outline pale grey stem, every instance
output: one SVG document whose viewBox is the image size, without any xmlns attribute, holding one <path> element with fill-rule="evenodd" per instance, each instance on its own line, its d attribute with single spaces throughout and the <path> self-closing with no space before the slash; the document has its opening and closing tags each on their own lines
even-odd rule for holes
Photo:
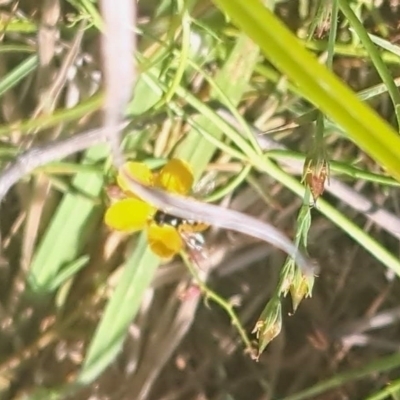
<svg viewBox="0 0 400 400">
<path fill-rule="evenodd" d="M 382 339 L 380 338 L 376 338 L 370 335 L 362 334 L 355 334 L 341 338 L 341 345 L 348 349 L 354 347 L 366 347 L 378 349 L 386 351 L 397 352 L 400 350 L 400 343 L 394 341 Z"/>
<path fill-rule="evenodd" d="M 134 56 L 136 49 L 135 29 L 136 23 L 136 1 L 128 0 L 100 0 L 101 8 L 104 21 L 104 28 L 102 40 L 102 45 L 106 94 L 104 106 L 104 127 L 108 129 L 105 134 L 107 140 L 111 147 L 114 164 L 118 167 L 123 164 L 124 158 L 121 148 L 121 132 L 118 127 L 123 118 L 126 107 L 131 97 L 134 84 L 136 80 L 136 72 L 134 62 Z"/>
<path fill-rule="evenodd" d="M 337 328 L 334 332 L 334 337 L 340 338 L 343 337 L 361 333 L 372 330 L 381 329 L 386 327 L 392 325 L 398 324 L 400 320 L 400 307 L 396 307 L 394 308 L 382 311 L 374 315 L 368 317 L 364 317 L 360 319 L 346 324 Z"/>
<path fill-rule="evenodd" d="M 75 135 L 74 137 L 29 150 L 18 157 L 14 163 L 13 163 L 0 174 L 0 202 L 15 183 L 26 175 L 31 173 L 34 169 L 50 162 L 58 160 L 75 153 L 86 149 L 94 145 L 105 141 L 105 128 L 101 128 Z M 370 200 L 349 186 L 337 179 L 331 176 L 330 181 L 325 190 L 365 216 L 369 220 L 395 237 L 400 238 L 400 218 Z M 249 127 L 257 137 L 260 145 L 264 150 L 285 149 L 285 147 L 279 143 L 264 135 L 260 135 L 261 132 L 252 126 Z M 239 130 L 241 130 L 241 126 L 234 116 L 224 109 L 220 107 L 217 111 L 221 118 Z M 283 158 L 280 162 L 291 169 L 294 173 L 301 173 L 302 169 L 302 162 L 288 158 Z M 122 130 L 129 124 L 127 123 L 121 123 L 117 129 Z"/>
<path fill-rule="evenodd" d="M 342 202 L 346 204 L 362 214 L 369 220 L 396 238 L 400 239 L 400 218 L 395 215 L 384 208 L 378 205 L 349 186 L 334 177 L 330 177 L 329 182 L 325 187 L 325 190 L 337 198 Z M 287 149 L 285 146 L 275 141 L 253 126 L 249 125 L 249 127 L 255 136 L 261 148 L 265 151 L 279 149 Z M 302 162 L 289 157 L 281 157 L 278 161 L 281 165 L 289 167 L 290 171 L 297 174 L 302 174 L 303 166 Z M 228 111 L 224 108 L 220 108 L 216 111 L 224 120 L 230 124 L 240 132 L 244 129 L 238 120 Z"/>
<path fill-rule="evenodd" d="M 129 184 L 131 190 L 145 201 L 161 209 L 178 217 L 183 218 L 201 221 L 208 224 L 225 229 L 236 231 L 259 239 L 269 243 L 282 250 L 295 259 L 296 263 L 300 266 L 305 274 L 312 275 L 316 272 L 316 267 L 311 261 L 301 254 L 295 245 L 282 233 L 274 226 L 237 211 L 206 203 L 189 198 L 170 193 L 157 189 L 144 186 L 130 176 L 129 172 L 122 168 L 121 172 L 126 180 Z"/>
<path fill-rule="evenodd" d="M 21 155 L 17 157 L 16 161 L 4 169 L 0 176 L 0 203 L 11 187 L 23 177 L 31 173 L 34 169 L 47 164 L 53 161 L 58 160 L 98 144 L 105 142 L 105 136 L 106 128 L 98 128 L 79 134 L 67 139 L 62 140 L 39 147 L 32 148 Z M 122 130 L 128 123 L 122 123 L 117 127 Z"/>
</svg>

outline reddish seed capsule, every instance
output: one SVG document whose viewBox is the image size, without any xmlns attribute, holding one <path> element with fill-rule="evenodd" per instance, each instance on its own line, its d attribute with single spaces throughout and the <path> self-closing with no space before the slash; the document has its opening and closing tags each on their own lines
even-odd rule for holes
<svg viewBox="0 0 400 400">
<path fill-rule="evenodd" d="M 323 193 L 325 189 L 325 182 L 328 175 L 328 166 L 326 160 L 317 160 L 316 162 L 312 159 L 306 159 L 304 167 L 304 180 L 310 189 L 312 195 L 315 203 Z"/>
</svg>

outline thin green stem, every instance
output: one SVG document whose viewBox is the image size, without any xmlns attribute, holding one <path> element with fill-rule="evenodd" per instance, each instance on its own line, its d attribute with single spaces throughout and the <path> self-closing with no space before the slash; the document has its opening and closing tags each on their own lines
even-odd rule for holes
<svg viewBox="0 0 400 400">
<path fill-rule="evenodd" d="M 380 359 L 364 366 L 359 366 L 354 370 L 347 371 L 342 373 L 338 373 L 331 378 L 321 382 L 305 390 L 281 399 L 282 400 L 307 400 L 315 397 L 327 391 L 341 386 L 348 382 L 364 378 L 373 374 L 380 373 L 400 367 L 400 354 L 396 354 L 391 356 Z"/>
<path fill-rule="evenodd" d="M 203 199 L 204 201 L 209 202 L 215 202 L 226 196 L 234 191 L 248 176 L 251 170 L 252 166 L 250 165 L 246 165 L 230 182 L 220 189 L 215 191 L 215 192 L 208 196 Z"/>
<path fill-rule="evenodd" d="M 332 0 L 331 5 L 332 5 L 331 16 L 331 21 L 329 34 L 328 45 L 328 56 L 326 62 L 327 67 L 332 70 L 333 60 L 333 59 L 335 52 L 335 46 L 337 34 L 338 16 L 338 0 Z M 329 7 L 329 4 L 326 6 Z"/>
<path fill-rule="evenodd" d="M 181 256 L 185 264 L 186 265 L 201 291 L 204 293 L 206 300 L 210 299 L 217 304 L 227 313 L 230 318 L 231 322 L 236 328 L 242 340 L 245 345 L 247 351 L 251 354 L 255 351 L 248 336 L 246 332 L 234 310 L 233 306 L 226 300 L 220 296 L 208 287 L 201 279 L 198 272 L 189 259 L 185 252 L 181 252 Z"/>
<path fill-rule="evenodd" d="M 388 69 L 385 63 L 382 59 L 376 47 L 362 24 L 353 11 L 348 0 L 338 0 L 339 4 L 341 10 L 352 26 L 363 44 L 383 81 L 387 87 L 395 109 L 398 126 L 400 129 L 400 113 L 398 109 L 400 106 L 400 94 Z"/>
<path fill-rule="evenodd" d="M 400 395 L 400 379 L 398 379 L 398 380 L 390 382 L 388 382 L 387 387 L 372 395 L 365 399 L 366 400 L 383 400 L 391 398 L 394 400 L 398 399 L 399 393 Z"/>
<path fill-rule="evenodd" d="M 362 179 L 365 181 L 396 187 L 400 186 L 400 183 L 392 178 L 387 176 L 384 176 L 367 171 L 365 171 L 359 168 L 351 166 L 351 161 L 347 162 L 349 163 L 334 161 L 330 161 L 330 171 L 339 174 L 344 174 L 356 179 Z M 287 150 L 271 150 L 267 152 L 269 158 L 280 161 L 287 159 L 297 160 L 303 162 L 304 162 L 305 156 L 299 153 Z"/>
</svg>

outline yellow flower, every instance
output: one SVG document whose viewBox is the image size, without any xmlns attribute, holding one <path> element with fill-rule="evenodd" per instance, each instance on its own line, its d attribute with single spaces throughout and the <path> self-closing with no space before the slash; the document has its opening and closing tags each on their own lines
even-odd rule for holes
<svg viewBox="0 0 400 400">
<path fill-rule="evenodd" d="M 115 230 L 132 233 L 143 229 L 147 229 L 148 240 L 150 248 L 154 253 L 163 258 L 169 258 L 178 253 L 183 248 L 184 244 L 180 235 L 174 227 L 167 225 L 160 226 L 155 223 L 153 219 L 156 209 L 151 205 L 142 200 L 129 190 L 128 184 L 120 174 L 117 177 L 117 183 L 123 194 L 122 198 L 118 198 L 107 209 L 104 218 L 106 225 Z M 172 159 L 157 173 L 152 173 L 148 166 L 143 163 L 135 162 L 128 162 L 124 165 L 125 169 L 129 171 L 130 175 L 143 184 L 147 186 L 154 186 L 176 194 L 184 195 L 188 194 L 193 184 L 193 174 L 189 165 L 184 161 L 177 159 Z"/>
</svg>

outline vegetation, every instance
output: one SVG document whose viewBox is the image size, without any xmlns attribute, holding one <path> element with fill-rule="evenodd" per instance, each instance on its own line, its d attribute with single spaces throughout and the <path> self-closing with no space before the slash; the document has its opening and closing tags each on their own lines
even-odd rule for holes
<svg viewBox="0 0 400 400">
<path fill-rule="evenodd" d="M 398 194 L 400 177 L 400 119 L 398 23 L 400 2 L 349 0 L 247 1 L 237 0 L 132 2 L 138 13 L 137 26 L 128 26 L 132 16 L 111 1 L 53 0 L 42 2 L 1 2 L 0 85 L 1 104 L 0 147 L 1 252 L 0 267 L 0 399 L 292 399 L 400 399 L 398 340 L 400 262 L 397 245 L 400 234 Z M 122 40 L 115 26 L 108 32 L 113 7 L 121 22 L 121 30 L 138 36 L 135 55 L 125 50 L 135 43 Z M 108 55 L 103 37 L 112 39 L 114 56 Z M 113 132 L 102 128 L 104 121 L 115 123 Z M 164 219 L 175 225 L 162 226 Z"/>
</svg>

